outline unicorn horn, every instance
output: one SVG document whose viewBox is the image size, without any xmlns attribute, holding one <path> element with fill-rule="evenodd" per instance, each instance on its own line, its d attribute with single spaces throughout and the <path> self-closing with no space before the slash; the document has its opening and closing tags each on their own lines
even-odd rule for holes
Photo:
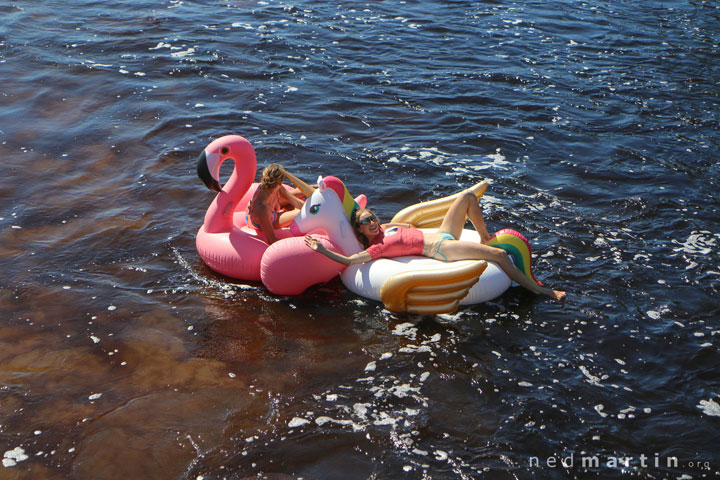
<svg viewBox="0 0 720 480">
<path fill-rule="evenodd" d="M 295 186 L 301 190 L 304 196 L 309 197 L 312 195 L 315 189 L 310 186 L 306 183 L 294 175 L 283 169 L 283 172 L 286 178 L 288 178 Z"/>
</svg>

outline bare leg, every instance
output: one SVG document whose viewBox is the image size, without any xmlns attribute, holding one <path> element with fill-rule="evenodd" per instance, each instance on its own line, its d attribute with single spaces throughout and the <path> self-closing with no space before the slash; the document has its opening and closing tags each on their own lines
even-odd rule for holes
<svg viewBox="0 0 720 480">
<path fill-rule="evenodd" d="M 481 238 L 481 243 L 485 243 L 491 238 L 485 224 L 481 208 L 475 195 L 469 191 L 463 191 L 455 200 L 448 210 L 438 231 L 451 234 L 457 239 L 459 239 L 467 219 L 470 219 Z"/>
<path fill-rule="evenodd" d="M 305 202 L 305 198 L 302 192 L 299 188 L 292 188 L 286 191 L 291 196 L 293 196 Z M 289 210 L 295 208 L 296 208 L 289 200 L 280 195 L 280 199 L 279 199 L 281 207 Z"/>
<path fill-rule="evenodd" d="M 278 228 L 284 227 L 290 224 L 295 218 L 299 214 L 300 210 L 299 209 L 296 209 L 284 212 L 279 215 L 277 220 L 274 226 Z"/>
<path fill-rule="evenodd" d="M 542 294 L 559 301 L 563 299 L 566 295 L 564 291 L 554 290 L 540 286 L 527 276 L 512 263 L 506 251 L 499 248 L 473 242 L 447 240 L 441 245 L 442 253 L 447 257 L 448 261 L 467 260 L 467 259 L 480 260 L 487 260 L 497 263 L 508 276 L 519 285 L 537 294 Z"/>
</svg>

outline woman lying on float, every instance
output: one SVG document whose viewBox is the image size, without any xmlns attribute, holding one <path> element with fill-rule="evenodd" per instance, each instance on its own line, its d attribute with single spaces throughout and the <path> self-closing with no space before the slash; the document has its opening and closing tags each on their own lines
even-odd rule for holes
<svg viewBox="0 0 720 480">
<path fill-rule="evenodd" d="M 547 288 L 520 270 L 510 259 L 506 251 L 486 244 L 490 238 L 477 198 L 472 192 L 466 191 L 456 197 L 443 219 L 440 228 L 435 232 L 429 233 L 416 228 L 409 224 L 390 223 L 381 225 L 373 212 L 367 209 L 356 209 L 351 216 L 351 223 L 356 236 L 366 249 L 349 257 L 332 251 L 310 235 L 305 236 L 305 242 L 309 248 L 322 254 L 335 261 L 348 266 L 367 263 L 378 258 L 390 258 L 409 255 L 423 256 L 446 262 L 465 260 L 485 260 L 497 263 L 509 278 L 534 293 L 544 295 L 561 302 L 567 294 L 563 291 Z M 470 219 L 481 238 L 481 243 L 459 240 L 466 218 Z"/>
</svg>

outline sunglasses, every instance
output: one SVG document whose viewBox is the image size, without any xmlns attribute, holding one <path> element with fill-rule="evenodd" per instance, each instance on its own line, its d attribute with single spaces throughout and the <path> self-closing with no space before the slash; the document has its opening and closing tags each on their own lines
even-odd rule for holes
<svg viewBox="0 0 720 480">
<path fill-rule="evenodd" d="M 378 218 L 374 215 L 370 215 L 358 221 L 359 226 L 360 225 L 367 225 L 373 222 L 379 223 Z"/>
</svg>

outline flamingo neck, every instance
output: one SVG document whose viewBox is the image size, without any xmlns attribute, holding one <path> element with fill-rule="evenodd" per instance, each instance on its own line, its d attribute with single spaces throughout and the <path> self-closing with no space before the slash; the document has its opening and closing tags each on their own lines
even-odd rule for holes
<svg viewBox="0 0 720 480">
<path fill-rule="evenodd" d="M 232 160 L 235 162 L 233 171 L 229 179 L 222 188 L 211 204 L 206 213 L 204 221 L 204 228 L 209 233 L 217 233 L 228 232 L 233 229 L 233 215 L 238 204 L 251 185 L 253 178 L 249 175 L 242 175 L 238 174 L 237 161 Z"/>
</svg>

